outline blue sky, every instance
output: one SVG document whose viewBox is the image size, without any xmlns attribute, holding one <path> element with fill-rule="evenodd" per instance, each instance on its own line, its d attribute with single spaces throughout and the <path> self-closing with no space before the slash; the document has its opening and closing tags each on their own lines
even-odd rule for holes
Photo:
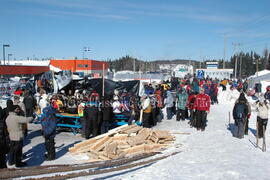
<svg viewBox="0 0 270 180">
<path fill-rule="evenodd" d="M 52 58 L 71 58 L 76 56 L 81 59 L 83 55 L 83 47 L 90 47 L 91 51 L 85 53 L 85 57 L 100 60 L 115 59 L 127 55 L 149 61 L 159 59 L 204 59 L 223 58 L 224 33 L 227 37 L 227 60 L 235 51 L 231 43 L 241 43 L 239 49 L 246 52 L 252 50 L 262 53 L 270 39 L 270 0 L 264 0 L 257 1 L 253 0 L 158 0 L 63 0 L 0 0 L 0 15 L 1 19 L 0 32 L 0 44 L 10 44 L 10 48 L 6 48 L 7 53 L 11 53 L 17 59 L 54 57 Z"/>
</svg>

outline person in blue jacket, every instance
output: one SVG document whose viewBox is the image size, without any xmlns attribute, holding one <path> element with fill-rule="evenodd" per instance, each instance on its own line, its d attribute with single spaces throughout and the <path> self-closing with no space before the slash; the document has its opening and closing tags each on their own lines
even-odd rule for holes
<svg viewBox="0 0 270 180">
<path fill-rule="evenodd" d="M 45 156 L 46 160 L 51 161 L 49 160 L 53 160 L 56 158 L 55 153 L 55 141 L 54 139 L 56 135 L 56 125 L 57 121 L 56 116 L 56 111 L 53 107 L 52 105 L 49 105 L 43 109 L 43 113 L 41 117 L 41 122 L 43 133 L 43 135 L 45 139 L 45 146 L 47 153 Z"/>
</svg>

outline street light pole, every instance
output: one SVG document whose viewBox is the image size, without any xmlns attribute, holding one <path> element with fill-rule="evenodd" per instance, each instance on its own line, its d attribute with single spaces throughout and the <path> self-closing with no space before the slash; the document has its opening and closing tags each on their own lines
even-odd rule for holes
<svg viewBox="0 0 270 180">
<path fill-rule="evenodd" d="M 90 51 L 90 48 L 88 47 L 83 47 L 83 60 L 84 58 L 84 52 L 89 51 Z"/>
<path fill-rule="evenodd" d="M 8 54 L 8 60 L 8 64 L 10 64 L 10 58 L 9 57 L 13 55 L 12 54 Z"/>
<path fill-rule="evenodd" d="M 6 44 L 4 44 L 3 47 L 3 54 L 4 66 L 5 64 L 5 47 L 10 47 L 10 45 Z"/>
</svg>

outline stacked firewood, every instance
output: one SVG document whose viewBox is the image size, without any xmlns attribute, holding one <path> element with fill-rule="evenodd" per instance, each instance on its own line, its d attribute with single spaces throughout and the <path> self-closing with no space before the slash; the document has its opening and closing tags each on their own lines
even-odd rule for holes
<svg viewBox="0 0 270 180">
<path fill-rule="evenodd" d="M 158 152 L 168 147 L 175 141 L 175 137 L 171 135 L 168 131 L 153 129 L 145 128 L 135 125 L 124 125 L 119 127 L 111 130 L 109 132 L 90 139 L 77 144 L 73 147 L 69 149 L 69 153 L 76 154 L 86 153 L 89 157 L 91 161 L 98 161 L 116 159 L 145 153 Z"/>
</svg>

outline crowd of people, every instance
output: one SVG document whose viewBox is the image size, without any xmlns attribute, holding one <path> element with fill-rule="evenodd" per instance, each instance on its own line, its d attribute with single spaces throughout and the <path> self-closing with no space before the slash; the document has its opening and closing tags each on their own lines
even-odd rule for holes
<svg viewBox="0 0 270 180">
<path fill-rule="evenodd" d="M 248 127 L 248 122 L 251 112 L 250 106 L 245 96 L 248 91 L 248 86 L 247 81 L 231 81 L 227 79 L 220 80 L 211 78 L 197 79 L 195 75 L 184 78 L 174 78 L 169 81 L 165 81 L 158 84 L 148 83 L 144 84 L 144 93 L 141 97 L 137 94 L 133 94 L 124 90 L 114 90 L 113 96 L 107 97 L 102 97 L 95 89 L 87 90 L 62 90 L 56 94 L 48 94 L 42 87 L 35 95 L 29 90 L 23 90 L 19 88 L 14 92 L 13 100 L 7 100 L 7 107 L 3 109 L 0 106 L 0 143 L 1 147 L 0 154 L 0 168 L 6 168 L 6 154 L 8 154 L 8 164 L 11 165 L 15 164 L 16 167 L 21 167 L 27 165 L 22 160 L 23 139 L 27 136 L 27 123 L 38 117 L 41 124 L 47 153 L 44 155 L 46 160 L 53 160 L 56 158 L 55 153 L 55 141 L 57 121 L 55 113 L 61 113 L 78 114 L 82 128 L 82 136 L 86 139 L 105 133 L 116 126 L 116 122 L 120 120 L 124 120 L 130 125 L 136 122 L 149 129 L 165 119 L 169 121 L 175 116 L 176 121 L 188 121 L 190 127 L 194 127 L 199 131 L 204 131 L 207 126 L 207 114 L 209 113 L 211 105 L 218 104 L 219 85 L 224 92 L 228 86 L 232 89 L 236 89 L 241 92 L 240 96 L 236 102 L 233 111 L 233 116 L 235 120 L 235 125 L 239 128 L 235 137 L 242 138 L 244 133 L 247 133 Z M 265 99 L 257 102 L 258 107 L 259 137 L 262 137 L 262 127 L 266 128 L 268 117 L 268 104 L 266 100 L 270 98 L 270 87 L 264 95 Z M 166 111 L 166 118 L 163 117 Z"/>
</svg>

